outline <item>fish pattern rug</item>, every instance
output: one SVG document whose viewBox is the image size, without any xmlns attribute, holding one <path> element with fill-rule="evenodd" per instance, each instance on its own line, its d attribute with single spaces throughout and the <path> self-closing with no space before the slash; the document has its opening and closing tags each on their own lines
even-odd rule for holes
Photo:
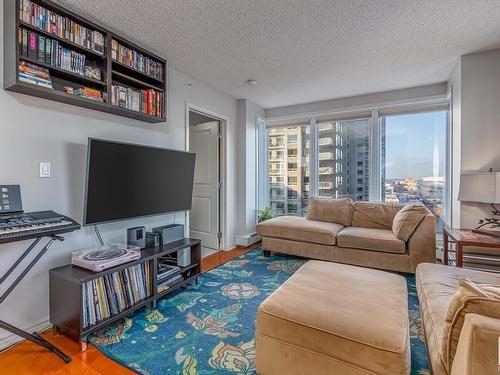
<svg viewBox="0 0 500 375">
<path fill-rule="evenodd" d="M 173 293 L 167 297 L 158 301 L 155 309 L 145 308 L 136 312 L 131 318 L 126 318 L 89 337 L 89 341 L 105 355 L 136 372 L 147 375 L 184 374 L 188 375 L 205 374 L 255 374 L 255 342 L 254 335 L 257 309 L 260 303 L 282 284 L 305 263 L 305 259 L 275 255 L 263 258 L 261 249 L 255 249 L 203 274 L 200 284 Z M 429 375 L 428 366 L 414 276 L 406 276 L 409 295 L 409 310 L 411 345 L 412 375 Z"/>
</svg>

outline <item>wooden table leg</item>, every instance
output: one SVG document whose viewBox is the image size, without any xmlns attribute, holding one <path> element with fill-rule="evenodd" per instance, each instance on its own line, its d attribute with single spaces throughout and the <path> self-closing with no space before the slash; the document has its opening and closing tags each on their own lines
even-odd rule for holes
<svg viewBox="0 0 500 375">
<path fill-rule="evenodd" d="M 448 265 L 449 264 L 448 259 L 449 241 L 448 239 L 448 235 L 444 230 L 443 232 L 443 261 L 444 265 Z"/>
<path fill-rule="evenodd" d="M 457 242 L 456 245 L 457 250 L 456 253 L 456 266 L 462 268 L 463 266 L 463 245 L 459 242 Z"/>
</svg>

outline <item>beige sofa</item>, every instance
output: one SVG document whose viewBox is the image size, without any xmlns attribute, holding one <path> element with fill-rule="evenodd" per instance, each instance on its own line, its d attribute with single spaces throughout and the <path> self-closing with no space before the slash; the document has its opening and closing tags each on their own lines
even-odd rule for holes
<svg viewBox="0 0 500 375">
<path fill-rule="evenodd" d="M 414 273 L 418 264 L 424 262 L 435 262 L 436 257 L 435 242 L 435 216 L 423 205 L 414 203 L 410 205 L 368 202 L 353 202 L 348 199 L 325 199 L 310 197 L 307 218 L 288 216 L 277 217 L 257 225 L 257 232 L 262 238 L 262 245 L 265 255 L 269 251 L 316 259 L 410 273 Z M 414 216 L 400 218 L 403 208 Z M 399 231 L 397 236 L 395 230 Z"/>
<path fill-rule="evenodd" d="M 453 315 L 453 319 L 447 319 L 449 307 L 457 292 L 460 279 L 466 278 L 476 283 L 496 285 L 500 291 L 500 274 L 490 273 L 433 264 L 422 264 L 417 267 L 416 278 L 416 283 L 422 316 L 424 330 L 430 363 L 434 375 L 478 375 L 497 374 L 499 361 L 498 355 L 500 331 L 500 299 L 487 299 L 483 297 L 468 296 L 462 300 L 462 304 L 457 309 L 457 314 Z M 449 333 L 453 326 L 458 330 L 454 337 Z"/>
</svg>

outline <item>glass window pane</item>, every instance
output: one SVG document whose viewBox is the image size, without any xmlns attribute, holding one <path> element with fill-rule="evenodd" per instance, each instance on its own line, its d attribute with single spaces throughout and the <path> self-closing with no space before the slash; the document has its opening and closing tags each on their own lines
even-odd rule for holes
<svg viewBox="0 0 500 375">
<path fill-rule="evenodd" d="M 331 122 L 318 123 L 318 158 L 319 164 L 318 175 L 318 190 L 320 196 L 341 197 L 350 197 L 354 200 L 369 200 L 369 169 L 370 153 L 369 138 L 370 132 L 369 119 L 359 119 Z"/>
<path fill-rule="evenodd" d="M 268 164 L 269 186 L 268 192 L 269 204 L 272 209 L 275 216 L 284 215 L 296 215 L 305 216 L 307 211 L 307 207 L 309 188 L 309 150 L 310 144 L 309 140 L 310 130 L 310 125 L 294 125 L 285 127 L 273 128 L 268 129 L 269 160 Z"/>
<path fill-rule="evenodd" d="M 444 225 L 445 160 L 446 144 L 446 123 L 447 115 L 446 111 L 438 111 L 383 117 L 381 121 L 381 156 L 382 190 L 383 200 L 389 202 L 400 202 L 404 203 L 413 200 L 419 200 L 424 204 L 436 215 L 438 223 L 437 232 L 441 232 Z"/>
</svg>

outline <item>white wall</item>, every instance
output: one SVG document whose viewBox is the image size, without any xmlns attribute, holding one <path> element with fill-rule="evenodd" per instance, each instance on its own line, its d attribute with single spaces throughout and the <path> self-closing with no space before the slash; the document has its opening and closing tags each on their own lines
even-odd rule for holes
<svg viewBox="0 0 500 375">
<path fill-rule="evenodd" d="M 227 162 L 228 185 L 226 213 L 228 226 L 224 232 L 226 246 L 230 247 L 234 242 L 237 226 L 237 175 L 236 118 L 237 108 L 235 99 L 220 92 L 173 69 L 168 68 L 169 87 L 168 98 L 169 124 L 149 124 L 112 115 L 0 90 L 0 184 L 21 184 L 24 209 L 28 211 L 51 209 L 82 222 L 83 207 L 86 143 L 88 137 L 95 137 L 182 149 L 185 145 L 185 106 L 186 102 L 228 117 L 227 141 L 228 153 Z M 48 320 L 48 269 L 69 263 L 71 251 L 97 244 L 91 228 L 85 228 L 76 232 L 66 235 L 66 241 L 54 245 L 26 278 L 1 306 L 0 318 L 29 331 L 46 327 Z M 172 222 L 174 215 L 164 215 L 152 218 L 132 220 L 115 224 L 102 225 L 101 232 L 105 241 L 126 241 L 125 228 L 144 223 L 148 227 Z M 4 273 L 29 242 L 0 245 L 0 274 Z M 40 161 L 52 162 L 52 178 L 42 179 L 38 177 Z M 0 347 L 4 347 L 16 339 L 0 329 Z M 3 71 L 3 45 L 0 45 L 0 71 Z M 180 223 L 184 222 L 184 214 L 177 214 L 176 221 Z M 3 44 L 3 26 L 0 32 L 0 40 Z M 0 7 L 0 19 L 3 19 L 3 7 Z M 3 73 L 0 73 L 0 82 L 3 87 Z M 186 85 L 191 81 L 191 89 Z"/>
<path fill-rule="evenodd" d="M 490 215 L 490 207 L 486 204 L 479 204 L 466 202 L 458 203 L 456 199 L 458 193 L 459 175 L 460 171 L 487 171 L 490 167 L 495 171 L 500 171 L 500 125 L 498 113 L 500 106 L 500 49 L 486 52 L 462 56 L 460 61 L 450 78 L 453 96 L 453 127 L 454 131 L 453 148 L 455 153 L 454 178 L 454 207 L 459 205 L 459 224 L 453 223 L 463 228 L 472 228 L 476 226 L 478 219 Z"/>
<path fill-rule="evenodd" d="M 437 83 L 435 84 L 404 89 L 375 93 L 364 95 L 329 100 L 282 107 L 272 108 L 266 110 L 266 118 L 272 120 L 301 117 L 302 116 L 307 117 L 311 115 L 351 113 L 357 111 L 369 111 L 382 107 L 403 105 L 409 103 L 413 104 L 426 102 L 432 99 L 439 99 L 447 96 L 447 83 Z"/>
<path fill-rule="evenodd" d="M 257 130 L 257 119 L 259 115 L 263 119 L 265 115 L 265 110 L 256 104 L 246 99 L 238 99 L 238 146 L 240 158 L 238 160 L 238 197 L 242 197 L 238 201 L 238 212 L 242 213 L 238 217 L 238 234 L 243 235 L 255 232 L 258 188 L 257 190 L 257 162 L 258 158 L 257 139 L 258 134 Z"/>
</svg>

